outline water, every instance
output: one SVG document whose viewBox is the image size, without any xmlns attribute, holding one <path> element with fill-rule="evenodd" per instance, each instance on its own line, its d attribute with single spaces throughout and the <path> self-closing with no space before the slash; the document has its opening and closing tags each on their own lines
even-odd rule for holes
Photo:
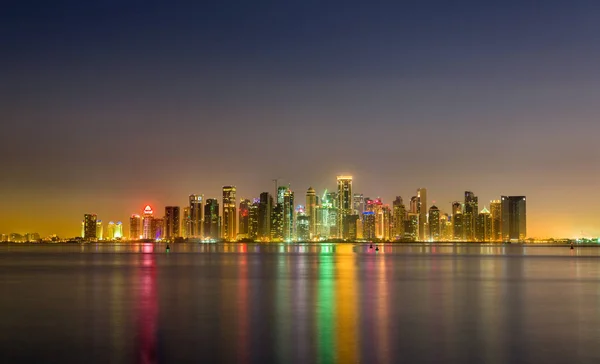
<svg viewBox="0 0 600 364">
<path fill-rule="evenodd" d="M 460 363 L 600 363 L 600 248 L 589 248 L 498 246 L 454 246 L 386 245 L 378 253 L 366 245 L 262 245 L 248 244 L 214 245 L 191 244 L 171 245 L 171 253 L 165 253 L 164 245 L 0 245 L 0 363 L 28 362 L 33 363 L 362 363 L 435 362 Z"/>
</svg>

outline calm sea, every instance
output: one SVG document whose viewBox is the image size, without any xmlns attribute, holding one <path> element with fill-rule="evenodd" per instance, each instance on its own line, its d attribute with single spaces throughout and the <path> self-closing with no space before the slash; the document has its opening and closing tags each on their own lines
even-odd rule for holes
<svg viewBox="0 0 600 364">
<path fill-rule="evenodd" d="M 172 245 L 168 254 L 162 245 L 121 245 L 99 244 L 77 245 L 0 245 L 0 363 L 403 363 L 600 363 L 600 249 L 562 247 L 386 245 L 376 251 L 363 244 L 314 245 L 200 244 Z"/>
</svg>

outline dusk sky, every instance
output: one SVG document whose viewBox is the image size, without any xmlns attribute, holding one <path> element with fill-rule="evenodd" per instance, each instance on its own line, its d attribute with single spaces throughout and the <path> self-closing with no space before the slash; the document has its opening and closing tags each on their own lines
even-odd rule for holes
<svg viewBox="0 0 600 364">
<path fill-rule="evenodd" d="M 95 213 L 104 221 L 124 221 L 149 203 L 159 212 L 167 205 L 185 205 L 190 193 L 220 198 L 222 185 L 237 185 L 238 197 L 256 198 L 263 191 L 274 191 L 273 177 L 290 184 L 299 204 L 304 204 L 307 187 L 334 189 L 336 174 L 354 175 L 354 192 L 390 203 L 397 194 L 407 203 L 419 187 L 427 187 L 429 200 L 445 212 L 470 189 L 479 197 L 480 210 L 501 195 L 527 195 L 529 237 L 600 235 L 600 148 L 600 4 L 597 0 L 409 1 L 145 1 L 70 1 L 11 1 L 0 11 L 0 136 L 0 232 L 78 235 L 83 213 Z"/>
</svg>

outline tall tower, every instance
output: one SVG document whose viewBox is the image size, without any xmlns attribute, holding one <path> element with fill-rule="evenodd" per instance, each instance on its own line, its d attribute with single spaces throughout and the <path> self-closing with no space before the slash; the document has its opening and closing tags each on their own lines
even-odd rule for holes
<svg viewBox="0 0 600 364">
<path fill-rule="evenodd" d="M 427 206 L 427 188 L 421 188 L 417 190 L 417 212 L 419 215 L 419 241 L 425 241 L 427 237 L 426 225 L 427 223 L 427 215 L 428 211 Z"/>
<path fill-rule="evenodd" d="M 429 210 L 429 218 L 428 222 L 429 230 L 429 236 L 432 241 L 440 241 L 440 211 L 434 204 Z"/>
<path fill-rule="evenodd" d="M 464 225 L 465 241 L 472 241 L 476 240 L 476 236 L 475 231 L 478 212 L 478 199 L 473 192 L 469 191 L 465 191 L 464 210 L 464 222 L 463 220 Z"/>
<path fill-rule="evenodd" d="M 169 239 L 169 240 L 177 238 L 181 236 L 180 231 L 180 208 L 177 206 L 166 206 L 165 209 L 165 239 Z"/>
<path fill-rule="evenodd" d="M 148 204 L 144 209 L 142 217 L 142 235 L 143 239 L 156 239 L 156 231 L 153 231 L 153 221 L 152 223 L 153 217 L 153 210 Z"/>
<path fill-rule="evenodd" d="M 222 238 L 226 241 L 235 241 L 237 237 L 237 227 L 236 220 L 237 222 L 236 203 L 236 186 L 223 186 L 222 193 L 223 191 L 223 215 Z"/>
<path fill-rule="evenodd" d="M 219 205 L 217 199 L 207 199 L 204 208 L 204 237 L 215 240 L 219 239 L 220 234 L 219 233 L 220 224 L 219 223 Z"/>
<path fill-rule="evenodd" d="M 251 203 L 250 199 L 241 199 L 239 206 L 239 228 L 238 233 L 241 238 L 249 238 L 249 219 Z"/>
<path fill-rule="evenodd" d="M 346 220 L 346 216 L 352 215 L 353 211 L 352 177 L 353 176 L 337 176 L 337 199 L 338 197 L 337 225 L 338 237 L 345 238 L 349 238 L 344 236 L 343 235 L 343 230 L 348 231 L 348 229 L 344 229 L 343 224 Z"/>
<path fill-rule="evenodd" d="M 484 241 L 487 242 L 491 240 L 492 223 L 490 211 L 485 208 L 477 215 L 476 221 L 476 240 L 482 242 Z"/>
<path fill-rule="evenodd" d="M 527 236 L 526 225 L 526 196 L 501 196 L 502 223 L 502 237 L 504 241 L 521 241 L 525 240 Z"/>
<path fill-rule="evenodd" d="M 189 238 L 191 235 L 191 207 L 188 206 L 183 208 L 183 215 L 181 223 L 181 236 L 185 238 Z"/>
<path fill-rule="evenodd" d="M 113 238 L 119 240 L 123 238 L 123 225 L 121 221 L 119 221 L 115 224 L 115 228 Z"/>
<path fill-rule="evenodd" d="M 252 204 L 249 206 L 248 219 L 248 238 L 255 240 L 258 238 L 259 215 L 260 199 L 254 199 Z"/>
<path fill-rule="evenodd" d="M 502 219 L 501 208 L 501 200 L 493 200 L 490 202 L 491 232 L 491 241 L 495 241 L 497 242 L 502 241 L 502 236 L 501 223 Z"/>
<path fill-rule="evenodd" d="M 204 237 L 204 222 L 205 218 L 204 213 L 204 195 L 199 195 L 193 194 L 189 196 L 190 211 L 190 215 L 189 232 L 188 230 L 189 237 L 193 238 L 200 239 Z"/>
<path fill-rule="evenodd" d="M 83 237 L 85 240 L 89 240 L 93 241 L 96 240 L 97 218 L 98 217 L 94 214 L 84 214 L 84 219 L 83 223 L 84 227 L 83 230 L 84 232 Z"/>
<path fill-rule="evenodd" d="M 99 240 L 103 240 L 103 225 L 102 220 L 97 220 L 96 227 L 96 239 Z"/>
<path fill-rule="evenodd" d="M 142 234 L 141 231 L 141 216 L 136 214 L 134 214 L 130 217 L 129 224 L 129 239 L 133 241 L 134 240 L 139 240 Z"/>
<path fill-rule="evenodd" d="M 392 238 L 395 240 L 399 240 L 403 238 L 404 234 L 404 222 L 406 213 L 402 198 L 400 196 L 396 196 L 396 197 L 392 204 L 393 208 L 393 216 L 392 221 L 393 229 Z"/>
<path fill-rule="evenodd" d="M 310 240 L 317 235 L 316 226 L 317 218 L 316 214 L 317 200 L 316 192 L 311 186 L 306 193 L 306 205 L 305 212 L 309 219 L 309 234 Z"/>
<path fill-rule="evenodd" d="M 283 209 L 283 237 L 284 241 L 289 242 L 294 239 L 294 193 L 288 188 L 284 194 Z"/>
<path fill-rule="evenodd" d="M 273 198 L 270 193 L 266 192 L 262 192 L 260 196 L 258 207 L 258 215 L 257 238 L 262 241 L 269 241 L 271 234 L 271 219 L 273 204 Z"/>
</svg>

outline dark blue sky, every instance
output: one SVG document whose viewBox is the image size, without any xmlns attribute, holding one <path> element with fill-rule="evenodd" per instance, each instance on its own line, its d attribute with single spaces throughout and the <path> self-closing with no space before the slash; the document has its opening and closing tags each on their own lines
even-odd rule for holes
<svg viewBox="0 0 600 364">
<path fill-rule="evenodd" d="M 203 2 L 113 1 L 11 1 L 0 14 L 0 68 L 1 122 L 0 232 L 37 230 L 43 233 L 76 234 L 82 213 L 95 211 L 104 220 L 123 220 L 150 201 L 158 211 L 166 204 L 184 204 L 189 192 L 219 197 L 222 184 L 237 184 L 240 197 L 252 197 L 272 188 L 271 179 L 278 177 L 291 184 L 302 204 L 307 187 L 333 188 L 337 173 L 349 173 L 355 176 L 355 191 L 390 202 L 396 194 L 408 200 L 419 186 L 428 187 L 431 200 L 447 212 L 451 200 L 460 199 L 464 190 L 473 190 L 484 204 L 503 193 L 528 195 L 530 235 L 600 234 L 594 212 L 600 200 L 597 138 L 600 132 L 600 4 L 596 1 L 320 1 Z M 43 221 L 36 208 L 50 212 Z"/>
</svg>

